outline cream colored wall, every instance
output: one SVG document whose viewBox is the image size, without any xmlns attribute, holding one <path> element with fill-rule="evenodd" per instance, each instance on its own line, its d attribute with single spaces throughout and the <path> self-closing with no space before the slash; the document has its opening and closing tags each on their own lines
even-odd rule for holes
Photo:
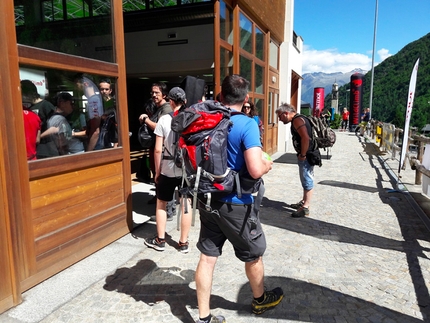
<svg viewBox="0 0 430 323">
<path fill-rule="evenodd" d="M 290 103 L 291 93 L 291 82 L 292 70 L 299 75 L 302 75 L 302 55 L 303 41 L 301 37 L 297 38 L 298 45 L 297 47 L 293 45 L 294 17 L 294 0 L 287 0 L 286 4 L 285 27 L 285 40 L 280 47 L 280 102 Z M 278 126 L 278 152 L 285 152 L 291 150 L 290 125 L 283 125 L 281 122 Z M 301 81 L 299 81 L 299 99 L 301 96 Z"/>
</svg>

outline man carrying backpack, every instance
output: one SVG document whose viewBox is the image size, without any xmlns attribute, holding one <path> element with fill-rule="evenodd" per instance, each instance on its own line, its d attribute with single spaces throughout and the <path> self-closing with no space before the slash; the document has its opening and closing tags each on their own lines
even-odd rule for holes
<svg viewBox="0 0 430 323">
<path fill-rule="evenodd" d="M 253 293 L 252 310 L 253 314 L 260 314 L 279 304 L 283 297 L 283 291 L 279 287 L 269 291 L 264 290 L 264 269 L 262 257 L 266 248 L 266 241 L 259 219 L 251 216 L 254 207 L 252 194 L 242 194 L 241 199 L 235 192 L 210 203 L 212 211 L 208 211 L 203 203 L 199 203 L 199 209 L 201 224 L 200 235 L 197 246 L 201 253 L 195 276 L 199 314 L 199 319 L 196 323 L 226 323 L 224 316 L 212 316 L 210 312 L 210 299 L 214 269 L 217 259 L 221 255 L 223 245 L 227 239 L 232 243 L 237 258 L 245 263 L 245 270 Z M 271 170 L 273 162 L 263 158 L 257 122 L 240 112 L 243 105 L 248 99 L 248 94 L 249 81 L 238 75 L 226 76 L 222 84 L 221 102 L 232 110 L 231 120 L 233 125 L 228 136 L 228 165 L 237 172 L 244 166 L 252 178 L 259 178 Z"/>
<path fill-rule="evenodd" d="M 154 131 L 156 127 L 158 121 L 163 115 L 168 114 L 173 111 L 167 99 L 168 92 L 167 85 L 163 82 L 157 82 L 152 84 L 152 88 L 151 95 L 154 102 L 157 108 L 154 114 L 150 118 L 147 113 L 145 113 L 140 115 L 139 120 L 141 124 L 145 123 L 150 130 Z M 173 195 L 172 200 L 167 204 L 168 220 L 172 222 L 173 217 L 176 213 L 176 202 Z M 150 167 L 153 174 L 155 174 L 154 148 L 149 150 L 149 155 Z M 151 200 L 148 201 L 148 204 L 155 204 L 157 199 L 155 195 Z M 155 217 L 151 217 L 151 221 L 155 221 Z"/>
<path fill-rule="evenodd" d="M 172 157 L 176 145 L 175 134 L 171 129 L 171 124 L 172 116 L 168 114 L 161 116 L 156 125 L 154 132 L 156 136 L 156 140 L 154 152 L 155 165 L 156 173 L 155 171 L 156 195 L 157 199 L 156 208 L 156 221 L 157 233 L 156 237 L 145 239 L 144 243 L 148 246 L 158 251 L 164 251 L 167 215 L 166 208 L 167 204 L 171 199 L 177 187 L 181 186 L 182 182 L 182 169 L 176 166 Z M 179 252 L 188 253 L 188 235 L 191 225 L 191 213 L 182 212 L 181 223 L 181 234 L 178 245 Z M 178 113 L 179 109 L 186 104 L 186 98 L 185 93 L 180 87 L 175 87 L 170 90 L 168 97 L 174 113 Z M 189 206 L 183 205 L 183 209 L 190 211 Z M 188 204 L 186 197 L 184 202 Z"/>
<path fill-rule="evenodd" d="M 300 180 L 303 188 L 303 198 L 297 203 L 289 205 L 292 208 L 297 210 L 292 213 L 292 217 L 299 217 L 310 216 L 309 208 L 314 186 L 313 178 L 314 172 L 314 167 L 308 162 L 307 157 L 308 153 L 314 150 L 314 144 L 312 138 L 312 131 L 309 119 L 297 113 L 295 107 L 286 103 L 282 103 L 280 107 L 275 111 L 280 121 L 286 124 L 291 123 L 291 130 L 293 145 L 297 153 Z"/>
</svg>

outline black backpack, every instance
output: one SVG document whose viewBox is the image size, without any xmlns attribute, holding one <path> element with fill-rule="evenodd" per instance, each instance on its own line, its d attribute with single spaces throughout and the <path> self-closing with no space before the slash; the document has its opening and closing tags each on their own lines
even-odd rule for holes
<svg viewBox="0 0 430 323">
<path fill-rule="evenodd" d="M 142 147 L 142 148 L 147 149 L 154 147 L 155 143 L 155 134 L 151 131 L 149 129 L 145 123 L 143 123 L 139 129 L 138 134 L 138 138 L 139 142 Z"/>
<path fill-rule="evenodd" d="M 109 148 L 113 147 L 112 143 L 114 142 L 117 130 L 116 115 L 115 111 L 113 110 L 110 112 L 102 116 L 102 124 L 100 128 L 99 137 L 96 145 L 94 149 L 96 150 Z"/>
</svg>

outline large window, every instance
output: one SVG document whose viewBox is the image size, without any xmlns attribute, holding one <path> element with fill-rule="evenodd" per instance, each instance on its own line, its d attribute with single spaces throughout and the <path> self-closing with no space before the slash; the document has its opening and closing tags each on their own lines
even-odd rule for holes
<svg viewBox="0 0 430 323">
<path fill-rule="evenodd" d="M 264 122 L 265 114 L 265 64 L 265 48 L 266 34 L 250 19 L 242 12 L 239 14 L 239 20 L 240 38 L 239 42 L 240 48 L 240 56 L 239 60 L 240 66 L 240 75 L 246 78 L 250 81 L 250 97 L 257 108 L 260 117 Z"/>
<path fill-rule="evenodd" d="M 45 69 L 21 66 L 20 70 L 22 101 L 25 109 L 24 113 L 27 143 L 27 152 L 28 160 L 33 160 L 82 153 L 89 151 L 118 147 L 118 131 L 114 90 L 115 86 L 115 80 L 99 75 L 82 74 L 52 69 Z M 35 131 L 34 124 L 41 123 L 39 135 Z M 35 117 L 38 116 L 40 121 Z"/>
<path fill-rule="evenodd" d="M 111 14 L 110 1 L 58 0 L 40 0 L 40 6 L 36 5 L 37 1 L 27 1 L 15 0 L 15 19 L 17 38 L 17 42 L 21 44 L 73 55 L 96 59 L 109 62 L 114 62 L 111 22 Z"/>
<path fill-rule="evenodd" d="M 220 1 L 220 37 L 231 45 L 233 45 L 233 13 L 231 8 L 226 5 L 224 1 Z"/>
<path fill-rule="evenodd" d="M 270 42 L 269 55 L 269 62 L 270 66 L 277 70 L 279 69 L 279 58 L 278 60 L 279 52 L 279 46 L 271 40 Z"/>
<path fill-rule="evenodd" d="M 234 74 L 233 73 L 233 56 L 232 52 L 224 48 L 220 48 L 220 77 L 221 81 L 228 75 Z"/>
<path fill-rule="evenodd" d="M 240 16 L 240 48 L 250 53 L 253 53 L 253 27 L 252 23 L 245 15 L 241 13 Z"/>
</svg>

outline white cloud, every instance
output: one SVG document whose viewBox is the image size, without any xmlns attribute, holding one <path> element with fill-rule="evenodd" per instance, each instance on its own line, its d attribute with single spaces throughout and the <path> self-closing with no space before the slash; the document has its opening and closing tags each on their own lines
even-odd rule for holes
<svg viewBox="0 0 430 323">
<path fill-rule="evenodd" d="M 387 58 L 393 55 L 391 54 L 390 54 L 388 49 L 383 48 L 377 51 L 378 56 L 379 54 L 380 62 L 381 62 L 385 60 Z"/>
<path fill-rule="evenodd" d="M 315 50 L 305 44 L 302 59 L 302 74 L 318 72 L 331 73 L 339 72 L 346 73 L 358 68 L 362 69 L 367 71 L 371 69 L 372 62 L 371 53 L 370 56 L 358 53 L 340 53 L 337 49 Z M 391 55 L 387 49 L 381 49 L 377 52 L 379 57 L 378 63 L 375 62 L 375 66 Z"/>
</svg>

